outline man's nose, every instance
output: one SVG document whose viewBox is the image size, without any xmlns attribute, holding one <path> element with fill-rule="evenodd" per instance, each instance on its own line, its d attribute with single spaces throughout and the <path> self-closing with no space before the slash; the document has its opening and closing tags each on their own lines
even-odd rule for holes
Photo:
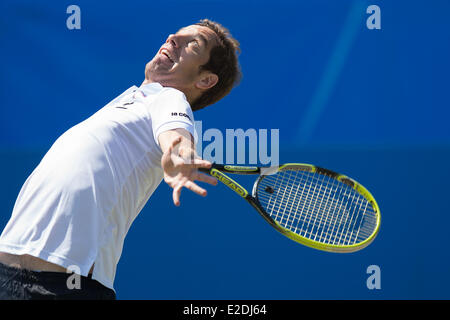
<svg viewBox="0 0 450 320">
<path fill-rule="evenodd" d="M 169 35 L 169 36 L 166 42 L 166 43 L 170 43 L 174 48 L 178 47 L 179 41 L 178 36 L 173 34 Z"/>
</svg>

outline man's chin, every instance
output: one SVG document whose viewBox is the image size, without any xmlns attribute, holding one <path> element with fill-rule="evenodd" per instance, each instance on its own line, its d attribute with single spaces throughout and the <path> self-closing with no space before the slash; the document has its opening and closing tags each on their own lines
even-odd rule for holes
<svg viewBox="0 0 450 320">
<path fill-rule="evenodd" d="M 152 82 L 157 82 L 161 81 L 162 78 L 164 78 L 164 74 L 168 74 L 168 70 L 162 66 L 156 63 L 153 60 L 147 64 L 145 72 L 146 79 Z"/>
</svg>

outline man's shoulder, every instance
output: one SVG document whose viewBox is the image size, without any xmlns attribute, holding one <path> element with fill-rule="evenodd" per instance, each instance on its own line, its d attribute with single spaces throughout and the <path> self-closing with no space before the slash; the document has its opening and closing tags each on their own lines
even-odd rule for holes
<svg viewBox="0 0 450 320">
<path fill-rule="evenodd" d="M 163 87 L 156 97 L 152 100 L 152 104 L 157 107 L 162 106 L 166 107 L 169 105 L 175 108 L 180 108 L 188 110 L 192 109 L 184 93 L 176 88 L 170 87 Z"/>
</svg>

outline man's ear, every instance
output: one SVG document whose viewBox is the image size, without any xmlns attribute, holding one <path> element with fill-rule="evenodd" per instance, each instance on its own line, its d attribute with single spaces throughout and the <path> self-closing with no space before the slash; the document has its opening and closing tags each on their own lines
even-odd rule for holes
<svg viewBox="0 0 450 320">
<path fill-rule="evenodd" d="M 195 84 L 198 89 L 206 90 L 211 88 L 217 84 L 218 80 L 219 80 L 217 75 L 209 72 L 210 73 L 205 73 Z"/>
</svg>

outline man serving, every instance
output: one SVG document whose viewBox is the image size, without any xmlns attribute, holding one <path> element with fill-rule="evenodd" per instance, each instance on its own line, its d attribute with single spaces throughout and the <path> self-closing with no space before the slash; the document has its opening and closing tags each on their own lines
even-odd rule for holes
<svg viewBox="0 0 450 320">
<path fill-rule="evenodd" d="M 15 204 L 12 215 L 0 237 L 0 299 L 115 299 L 114 280 L 125 237 L 132 223 L 162 180 L 173 188 L 173 203 L 179 207 L 181 191 L 183 187 L 205 197 L 206 191 L 194 181 L 200 181 L 215 185 L 216 179 L 196 171 L 211 166 L 210 162 L 200 159 L 195 152 L 195 136 L 193 112 L 216 102 L 225 96 L 238 82 L 241 75 L 238 63 L 239 44 L 221 24 L 205 19 L 196 24 L 185 27 L 169 37 L 145 68 L 145 79 L 140 87 L 131 87 L 89 118 L 65 132 L 53 145 L 23 185 Z M 70 289 L 67 285 L 68 269 L 77 268 L 81 275 L 81 289 Z"/>
</svg>

